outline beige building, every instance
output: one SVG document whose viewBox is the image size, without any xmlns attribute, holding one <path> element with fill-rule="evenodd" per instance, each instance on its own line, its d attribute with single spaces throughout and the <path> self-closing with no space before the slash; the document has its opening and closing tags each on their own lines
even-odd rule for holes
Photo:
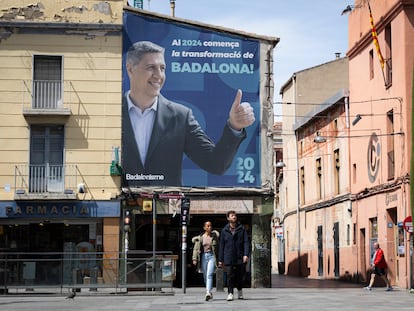
<svg viewBox="0 0 414 311">
<path fill-rule="evenodd" d="M 251 34 L 137 10 L 135 12 L 152 18 L 212 29 L 235 36 L 252 38 L 260 43 L 260 143 L 263 154 L 260 158 L 262 173 L 260 187 L 249 189 L 193 189 L 185 188 L 141 189 L 125 192 L 120 182 L 122 75 L 122 43 L 123 11 L 132 9 L 124 6 L 127 1 L 81 1 L 47 0 L 34 4 L 4 0 L 0 6 L 0 134 L 0 251 L 6 251 L 9 262 L 3 271 L 7 271 L 6 277 L 0 276 L 8 286 L 74 284 L 73 269 L 79 269 L 82 277 L 98 277 L 104 284 L 114 284 L 120 281 L 130 281 L 125 275 L 128 268 L 124 257 L 126 253 L 141 256 L 151 255 L 151 250 L 179 257 L 181 248 L 181 229 L 178 217 L 174 217 L 178 210 L 177 200 L 167 196 L 184 193 L 191 198 L 191 225 L 188 229 L 188 235 L 198 233 L 207 216 L 218 228 L 226 222 L 225 214 L 228 209 L 237 210 L 252 239 L 251 286 L 270 286 L 270 225 L 273 201 L 272 146 L 271 131 L 273 122 L 272 73 L 273 49 L 279 39 Z M 157 221 L 152 220 L 151 212 L 143 211 L 144 201 L 142 194 L 152 191 L 164 194 L 149 201 L 157 205 Z M 45 263 L 36 261 L 35 265 L 17 260 L 21 253 L 29 253 L 33 256 L 49 256 Z M 130 212 L 130 230 L 125 230 L 123 216 L 126 209 Z M 72 260 L 71 254 L 94 253 Z"/>
<path fill-rule="evenodd" d="M 14 252 L 67 252 L 105 252 L 99 267 L 99 276 L 106 282 L 113 282 L 118 272 L 117 263 L 119 248 L 119 227 L 120 201 L 116 199 L 119 193 L 120 182 L 116 172 L 111 175 L 111 163 L 120 145 L 120 115 L 121 57 L 122 1 L 46 1 L 28 5 L 23 1 L 6 1 L 1 2 L 0 25 L 0 95 L 1 140 L 0 181 L 1 186 L 0 199 L 0 249 Z M 17 285 L 28 280 L 49 283 L 70 282 L 72 275 L 71 267 L 54 262 L 36 262 L 35 266 L 24 266 L 18 262 L 8 268 L 8 282 Z M 88 264 L 78 266 L 84 276 L 90 275 L 92 266 Z"/>
</svg>

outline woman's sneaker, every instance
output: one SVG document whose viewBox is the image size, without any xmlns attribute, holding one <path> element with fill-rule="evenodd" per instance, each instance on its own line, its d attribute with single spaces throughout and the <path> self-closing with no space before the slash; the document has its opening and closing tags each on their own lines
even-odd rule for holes
<svg viewBox="0 0 414 311">
<path fill-rule="evenodd" d="M 234 299 L 233 294 L 231 293 L 229 293 L 227 297 L 227 301 L 233 301 Z"/>
<path fill-rule="evenodd" d="M 213 297 L 212 293 L 208 292 L 207 291 L 205 298 L 206 301 L 208 301 L 213 298 Z"/>
</svg>

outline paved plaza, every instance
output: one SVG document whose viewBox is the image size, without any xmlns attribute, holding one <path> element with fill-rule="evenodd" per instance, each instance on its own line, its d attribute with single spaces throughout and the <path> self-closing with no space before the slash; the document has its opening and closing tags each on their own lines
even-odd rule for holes
<svg viewBox="0 0 414 311">
<path fill-rule="evenodd" d="M 42 291 L 28 292 L 13 290 L 7 295 L 0 296 L 0 311 L 53 310 L 99 311 L 108 310 L 122 311 L 127 310 L 157 310 L 164 311 L 193 310 L 197 311 L 246 310 L 283 310 L 287 311 L 300 310 L 383 310 L 414 310 L 414 295 L 409 290 L 396 288 L 390 292 L 386 292 L 384 287 L 375 288 L 371 291 L 364 290 L 363 285 L 321 280 L 311 280 L 287 277 L 278 277 L 271 288 L 248 288 L 243 290 L 245 299 L 240 301 L 235 294 L 235 300 L 230 302 L 226 301 L 227 294 L 225 291 L 213 292 L 214 296 L 213 300 L 205 302 L 203 288 L 186 288 L 185 293 L 183 289 L 179 288 L 168 289 L 163 292 L 115 291 L 108 289 L 98 289 L 98 291 L 91 291 L 84 289 L 73 299 L 65 299 L 69 292 L 66 290 L 59 293 Z"/>
<path fill-rule="evenodd" d="M 184 295 L 181 289 L 174 289 L 173 293 L 152 295 L 148 294 L 88 294 L 79 293 L 73 300 L 65 299 L 65 295 L 9 295 L 0 297 L 0 310 L 4 311 L 43 310 L 41 311 L 56 310 L 63 311 L 67 310 L 92 311 L 114 310 L 118 311 L 131 310 L 158 310 L 162 311 L 193 310 L 199 311 L 240 310 L 331 310 L 414 310 L 414 294 L 410 294 L 407 290 L 395 290 L 391 292 L 386 292 L 381 288 L 369 292 L 359 288 L 284 288 L 244 289 L 245 299 L 226 302 L 226 292 L 214 292 L 214 299 L 208 302 L 204 301 L 204 291 L 200 288 L 189 288 Z"/>
</svg>

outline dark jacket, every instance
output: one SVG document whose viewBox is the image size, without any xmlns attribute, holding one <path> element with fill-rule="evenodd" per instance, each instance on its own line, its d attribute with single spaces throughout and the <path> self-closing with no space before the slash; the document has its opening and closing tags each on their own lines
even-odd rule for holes
<svg viewBox="0 0 414 311">
<path fill-rule="evenodd" d="M 153 186 L 165 185 L 170 186 L 182 186 L 182 167 L 183 155 L 185 154 L 202 169 L 213 174 L 222 175 L 230 166 L 241 142 L 247 137 L 245 129 L 240 136 L 235 136 L 228 124 L 224 126 L 222 137 L 215 145 L 201 128 L 190 109 L 183 105 L 168 100 L 160 95 L 150 142 L 146 157 L 146 162 L 142 164 L 129 116 L 127 100 L 123 96 L 122 127 L 122 174 L 124 187 L 131 187 L 148 185 Z M 130 177 L 126 179 L 126 174 L 138 177 Z M 151 180 L 153 175 L 158 177 Z"/>
<path fill-rule="evenodd" d="M 219 250 L 219 254 L 218 261 L 223 262 L 225 266 L 232 265 L 238 265 L 243 264 L 243 256 L 249 256 L 250 246 L 248 237 L 247 232 L 244 228 L 242 224 L 238 223 L 236 226 L 235 232 L 233 235 L 230 229 L 229 223 L 222 230 L 220 236 Z"/>
</svg>

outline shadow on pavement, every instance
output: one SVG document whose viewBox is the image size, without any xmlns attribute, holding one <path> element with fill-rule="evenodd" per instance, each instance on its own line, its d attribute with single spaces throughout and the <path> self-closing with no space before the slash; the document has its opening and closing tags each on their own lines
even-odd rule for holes
<svg viewBox="0 0 414 311">
<path fill-rule="evenodd" d="M 300 277 L 283 275 L 274 274 L 272 277 L 272 288 L 358 288 L 363 286 L 363 285 L 355 283 L 348 282 L 337 280 L 313 279 L 304 277 Z"/>
</svg>

